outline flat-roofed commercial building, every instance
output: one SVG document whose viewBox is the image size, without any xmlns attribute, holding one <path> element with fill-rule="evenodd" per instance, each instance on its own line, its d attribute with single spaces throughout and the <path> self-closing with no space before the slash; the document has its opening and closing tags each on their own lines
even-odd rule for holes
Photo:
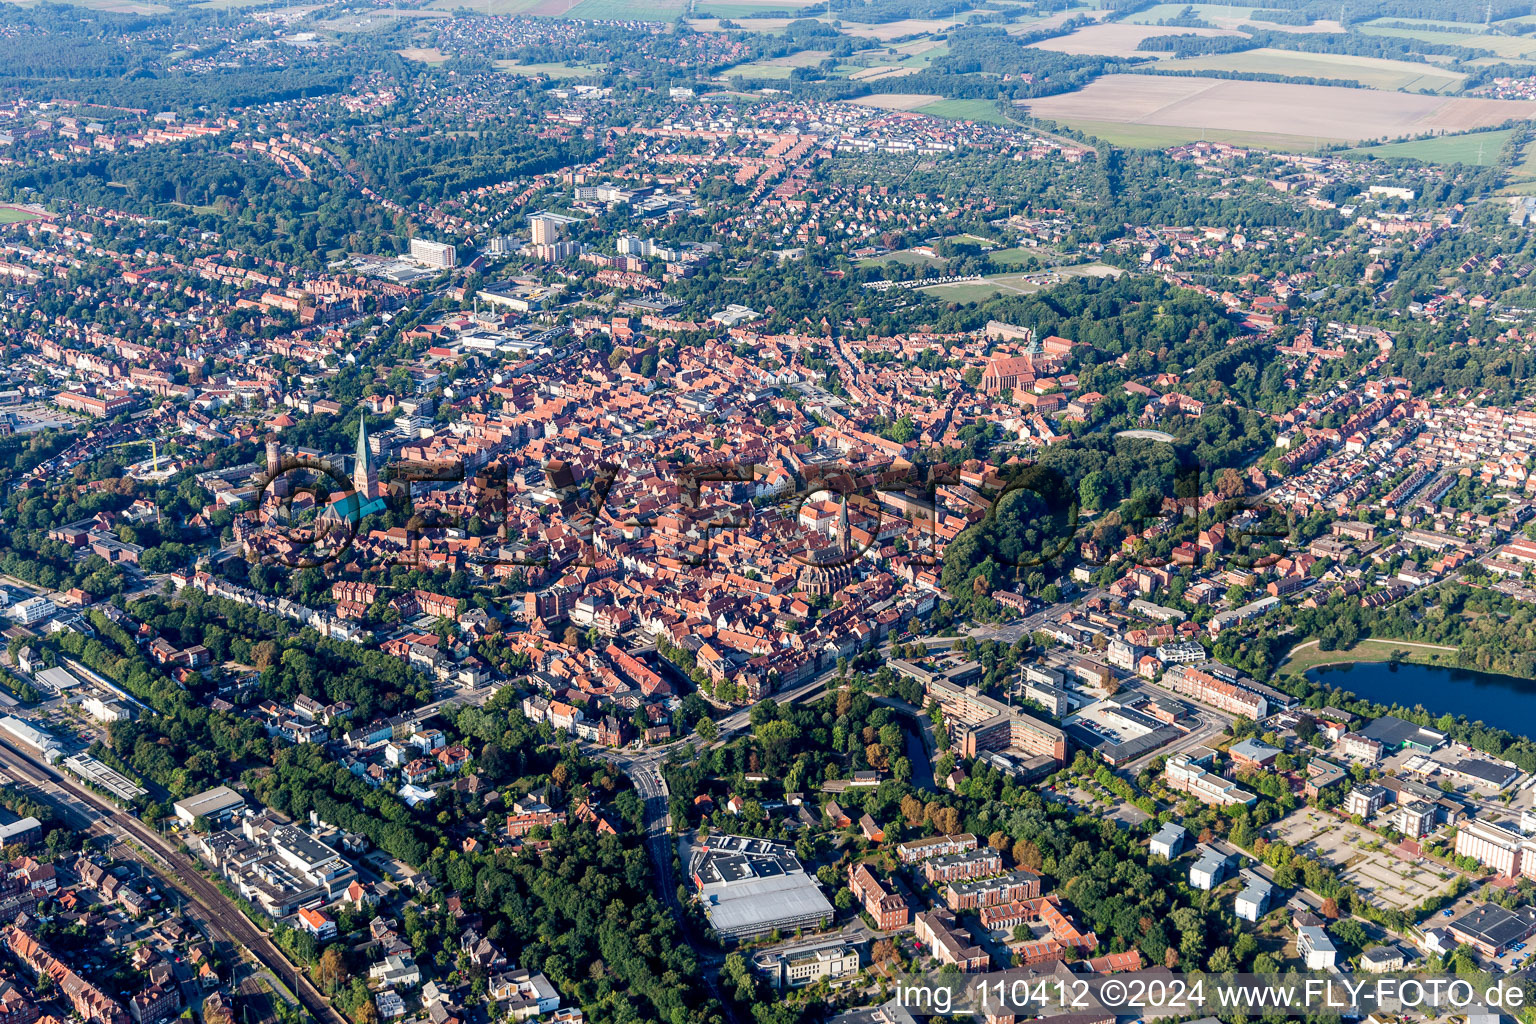
<svg viewBox="0 0 1536 1024">
<path fill-rule="evenodd" d="M 857 948 L 845 942 L 835 941 L 819 945 L 783 950 L 767 950 L 753 956 L 753 965 L 776 990 L 801 988 L 825 979 L 832 980 L 856 975 L 860 967 L 860 958 Z"/>
<path fill-rule="evenodd" d="M 1470 857 L 1501 875 L 1518 879 L 1525 871 L 1524 856 L 1528 842 L 1524 836 L 1512 829 L 1488 821 L 1474 820 L 1458 827 L 1455 849 L 1457 856 Z"/>
<path fill-rule="evenodd" d="M 790 848 L 780 843 L 748 837 L 712 834 L 691 844 L 687 856 L 688 870 L 710 924 L 724 941 L 743 941 L 776 931 L 789 932 L 802 928 L 815 929 L 835 914 L 815 879 L 806 873 Z"/>
<path fill-rule="evenodd" d="M 179 820 L 189 827 L 200 817 L 214 823 L 223 823 L 232 818 L 246 806 L 244 800 L 238 793 L 226 786 L 221 786 L 175 802 L 172 806 Z"/>
</svg>

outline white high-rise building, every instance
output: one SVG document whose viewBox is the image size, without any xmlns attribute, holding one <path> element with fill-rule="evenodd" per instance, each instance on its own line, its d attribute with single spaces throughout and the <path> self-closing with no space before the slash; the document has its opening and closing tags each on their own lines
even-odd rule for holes
<svg viewBox="0 0 1536 1024">
<path fill-rule="evenodd" d="M 457 265 L 456 250 L 455 245 L 416 238 L 412 238 L 410 245 L 410 259 L 426 266 L 447 269 Z"/>
</svg>

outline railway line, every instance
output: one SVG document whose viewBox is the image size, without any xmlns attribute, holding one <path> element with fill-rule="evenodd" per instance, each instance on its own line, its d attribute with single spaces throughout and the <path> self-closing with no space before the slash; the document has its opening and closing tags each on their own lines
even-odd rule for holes
<svg viewBox="0 0 1536 1024">
<path fill-rule="evenodd" d="M 169 887 L 180 891 L 211 925 L 249 953 L 269 972 L 290 984 L 306 1014 L 322 1024 L 345 1024 L 349 1023 L 290 961 L 267 935 L 258 929 L 217 885 L 205 878 L 187 856 L 147 824 L 119 809 L 9 741 L 0 739 L 0 771 L 33 789 L 39 798 L 53 805 L 66 825 L 87 835 L 122 838 L 131 855 L 146 865 Z"/>
</svg>

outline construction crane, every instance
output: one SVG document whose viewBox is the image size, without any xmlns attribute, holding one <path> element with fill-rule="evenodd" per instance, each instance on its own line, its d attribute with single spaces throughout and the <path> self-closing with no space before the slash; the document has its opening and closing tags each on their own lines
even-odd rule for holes
<svg viewBox="0 0 1536 1024">
<path fill-rule="evenodd" d="M 153 463 L 152 472 L 159 473 L 158 438 L 142 438 L 106 446 L 107 450 L 129 447 L 146 443 L 151 446 Z"/>
</svg>

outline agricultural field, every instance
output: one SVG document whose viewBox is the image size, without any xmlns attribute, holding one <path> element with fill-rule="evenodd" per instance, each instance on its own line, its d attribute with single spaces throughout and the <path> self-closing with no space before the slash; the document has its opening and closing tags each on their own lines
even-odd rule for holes
<svg viewBox="0 0 1536 1024">
<path fill-rule="evenodd" d="M 1154 36 L 1191 34 L 1205 36 L 1239 35 L 1239 33 L 1218 29 L 1165 27 L 1122 23 L 1104 23 L 1085 27 L 1064 35 L 1034 43 L 1037 48 L 1072 54 L 1087 54 L 1117 57 L 1155 57 L 1159 54 L 1138 50 L 1143 39 Z"/>
<path fill-rule="evenodd" d="M 568 0 L 548 0 L 527 12 L 532 15 L 538 15 L 597 20 L 639 18 L 656 21 L 672 21 L 687 8 L 686 0 L 600 0 L 579 0 L 572 6 Z"/>
<path fill-rule="evenodd" d="M 858 81 L 867 81 L 891 77 L 900 77 L 913 74 L 928 67 L 934 60 L 947 55 L 949 51 L 947 43 L 925 37 L 885 47 L 875 48 L 857 52 L 838 65 L 834 74 Z"/>
<path fill-rule="evenodd" d="M 1213 138 L 1212 132 L 1253 133 L 1253 125 L 1264 125 L 1264 134 L 1303 140 L 1353 142 L 1437 131 L 1466 131 L 1536 114 L 1536 101 L 1509 101 L 1431 96 L 1363 89 L 1192 77 L 1153 77 L 1121 74 L 1102 77 L 1080 91 L 1028 101 L 1027 112 L 1087 131 L 1086 123 L 1182 129 Z"/>
<path fill-rule="evenodd" d="M 433 65 L 444 63 L 450 58 L 439 49 L 413 47 L 395 51 L 401 56 L 407 59 Z"/>
<path fill-rule="evenodd" d="M 215 10 L 236 10 L 250 8 L 272 7 L 280 0 L 198 0 L 192 6 L 204 9 Z M 307 12 L 311 10 L 320 10 L 319 4 L 311 7 L 288 7 L 287 10 Z"/>
<path fill-rule="evenodd" d="M 145 0 L 64 0 L 67 4 L 84 8 L 111 13 L 141 15 L 170 13 L 172 8 L 166 5 Z M 4 2 L 13 3 L 18 6 L 31 7 L 42 0 L 4 0 Z"/>
<path fill-rule="evenodd" d="M 1402 158 L 1437 164 L 1452 164 L 1459 163 L 1477 166 L 1491 165 L 1514 133 L 1512 129 L 1465 133 L 1357 148 L 1348 152 L 1355 155 L 1372 156 L 1382 159 Z"/>
<path fill-rule="evenodd" d="M 725 70 L 723 74 L 727 77 L 738 75 L 748 78 L 779 79 L 787 79 L 795 68 L 816 66 L 830 55 L 830 51 L 820 50 L 804 50 L 786 56 L 769 58 L 759 61 L 737 65 Z"/>
<path fill-rule="evenodd" d="M 697 0 L 691 12 L 696 15 L 718 18 L 737 19 L 774 11 L 794 11 L 806 5 L 802 0 Z"/>
<path fill-rule="evenodd" d="M 1167 60 L 1158 65 L 1160 69 L 1188 71 L 1219 71 L 1354 81 L 1369 88 L 1389 90 L 1453 92 L 1459 89 L 1466 75 L 1419 63 L 1339 54 L 1305 52 L 1267 48 L 1260 48 L 1244 52 Z"/>
<path fill-rule="evenodd" d="M 931 116 L 957 120 L 964 120 L 1003 125 L 1014 123 L 998 110 L 996 104 L 992 100 L 976 99 L 946 99 L 917 108 L 917 112 Z"/>
<path fill-rule="evenodd" d="M 460 8 L 464 8 L 494 15 L 515 15 L 532 13 L 533 9 L 544 4 L 546 0 L 433 0 L 428 6 L 435 9 L 449 11 Z M 562 7 L 570 5 L 562 0 Z"/>
<path fill-rule="evenodd" d="M 1321 20 L 1305 26 L 1284 25 L 1253 18 L 1255 13 L 1260 7 L 1213 4 L 1196 4 L 1162 3 L 1126 17 L 1126 23 L 1155 25 L 1159 22 L 1177 18 L 1186 7 L 1191 7 L 1196 17 L 1222 28 L 1240 28 L 1247 25 L 1293 32 L 1337 32 L 1342 30 L 1337 20 Z"/>
<path fill-rule="evenodd" d="M 889 93 L 887 94 L 874 94 L 855 98 L 845 101 L 857 105 L 874 107 L 880 109 L 902 111 L 915 111 L 927 106 L 948 102 L 938 94 L 919 94 Z"/>
<path fill-rule="evenodd" d="M 1366 23 L 1356 27 L 1364 34 L 1375 35 L 1477 48 L 1487 50 L 1504 59 L 1536 59 L 1536 37 L 1530 36 L 1455 32 L 1429 25 L 1423 27 L 1397 28 L 1375 23 Z M 1409 19 L 1390 19 L 1377 19 L 1386 23 L 1404 22 Z"/>
<path fill-rule="evenodd" d="M 320 30 L 352 33 L 373 32 L 395 28 L 404 20 L 445 18 L 450 16 L 448 11 L 425 8 L 408 9 L 394 8 L 346 10 L 316 25 Z M 281 11 L 304 11 L 317 10 L 320 8 L 307 8 L 285 7 Z M 463 6 L 469 0 L 455 0 L 455 6 Z"/>
</svg>

